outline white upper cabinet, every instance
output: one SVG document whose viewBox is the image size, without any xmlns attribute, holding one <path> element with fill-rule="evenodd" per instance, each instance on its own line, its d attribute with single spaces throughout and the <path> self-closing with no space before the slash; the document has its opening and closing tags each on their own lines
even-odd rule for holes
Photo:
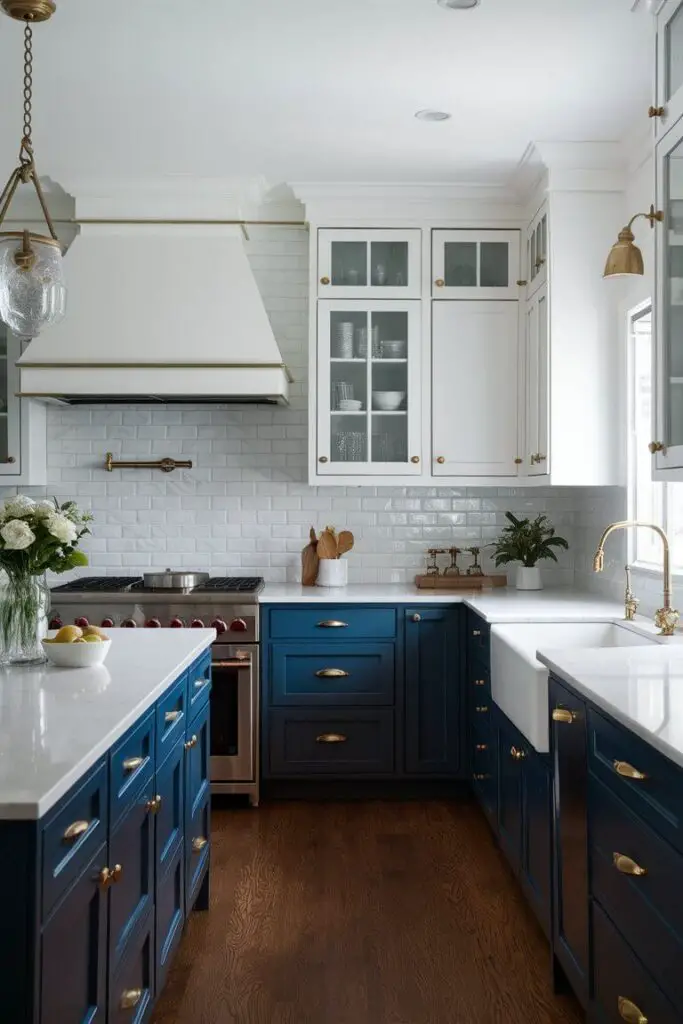
<svg viewBox="0 0 683 1024">
<path fill-rule="evenodd" d="M 548 275 L 548 221 L 547 204 L 543 205 L 531 223 L 527 233 L 526 258 L 526 265 L 525 274 L 527 285 L 527 297 L 531 297 L 537 290 L 546 284 Z"/>
<path fill-rule="evenodd" d="M 519 303 L 487 301 L 451 302 L 433 303 L 432 400 L 433 442 L 433 475 L 440 476 L 481 477 L 514 477 L 518 471 L 518 423 Z"/>
<path fill-rule="evenodd" d="M 420 334 L 421 304 L 415 301 L 389 302 L 354 300 L 318 302 L 317 383 L 316 394 L 317 452 L 316 477 L 419 476 L 423 470 L 421 436 L 421 357 Z"/>
<path fill-rule="evenodd" d="M 420 298 L 422 289 L 421 272 L 421 231 L 417 229 L 408 230 L 320 229 L 318 233 L 318 294 L 321 299 L 334 298 L 370 298 L 393 299 Z"/>
<path fill-rule="evenodd" d="M 432 296 L 436 299 L 492 300 L 518 300 L 520 296 L 520 231 L 472 230 L 462 230 L 434 230 L 432 238 Z"/>
<path fill-rule="evenodd" d="M 0 485 L 16 486 L 45 485 L 47 478 L 46 443 L 46 408 L 44 404 L 18 398 L 19 373 L 16 363 L 22 351 L 22 343 L 0 321 Z"/>
<path fill-rule="evenodd" d="M 543 285 L 527 303 L 526 317 L 527 323 L 525 361 L 525 395 L 524 438 L 522 472 L 527 476 L 547 476 L 550 472 L 549 445 L 549 378 L 548 347 L 549 319 L 547 286 Z"/>
<path fill-rule="evenodd" d="M 683 0 L 667 0 L 657 18 L 657 99 L 653 105 L 655 132 L 660 137 L 683 115 Z M 664 109 L 659 113 L 660 108 Z"/>
</svg>

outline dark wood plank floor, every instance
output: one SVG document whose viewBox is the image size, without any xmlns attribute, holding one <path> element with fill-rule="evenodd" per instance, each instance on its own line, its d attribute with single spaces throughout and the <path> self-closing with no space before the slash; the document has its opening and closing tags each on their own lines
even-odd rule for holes
<svg viewBox="0 0 683 1024">
<path fill-rule="evenodd" d="M 221 810 L 214 813 L 213 884 L 210 913 L 193 914 L 153 1019 L 155 1024 L 578 1024 L 584 1019 L 572 999 L 551 994 L 548 948 L 476 806 L 463 802 L 389 803 L 275 803 L 252 810 Z"/>
</svg>

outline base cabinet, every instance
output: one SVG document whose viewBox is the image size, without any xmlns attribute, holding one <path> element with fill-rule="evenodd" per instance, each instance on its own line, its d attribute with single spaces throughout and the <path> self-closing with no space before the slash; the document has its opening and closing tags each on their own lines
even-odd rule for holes
<svg viewBox="0 0 683 1024">
<path fill-rule="evenodd" d="M 407 608 L 405 614 L 405 773 L 451 776 L 458 772 L 460 765 L 460 741 L 461 721 L 460 710 L 458 616 L 448 607 Z"/>
<path fill-rule="evenodd" d="M 110 979 L 107 1024 L 143 1024 L 150 1019 L 155 993 L 155 979 L 154 916 L 151 908 L 134 937 L 124 959 Z"/>
</svg>

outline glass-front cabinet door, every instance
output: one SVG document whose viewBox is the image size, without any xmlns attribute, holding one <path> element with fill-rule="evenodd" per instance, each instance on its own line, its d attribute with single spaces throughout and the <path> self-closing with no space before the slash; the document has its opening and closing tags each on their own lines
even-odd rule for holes
<svg viewBox="0 0 683 1024">
<path fill-rule="evenodd" d="M 19 373 L 15 363 L 21 353 L 21 344 L 0 320 L 0 477 L 20 477 L 21 471 L 21 401 L 17 396 L 19 388 Z"/>
<path fill-rule="evenodd" d="M 417 302 L 391 302 L 348 300 L 341 302 L 320 301 L 318 306 L 317 401 L 317 473 L 322 476 L 415 476 L 421 474 L 421 412 L 420 408 L 421 370 L 420 336 L 421 304 Z"/>
<path fill-rule="evenodd" d="M 653 118 L 656 134 L 661 137 L 683 114 L 683 0 L 667 0 L 657 17 L 657 97 L 654 105 L 656 114 Z M 659 113 L 660 108 L 664 109 Z"/>
<path fill-rule="evenodd" d="M 320 229 L 318 235 L 318 293 L 320 298 L 340 298 L 373 297 L 385 299 L 419 298 L 421 293 L 421 231 L 417 229 L 402 230 Z"/>
<path fill-rule="evenodd" d="M 432 294 L 435 299 L 448 299 L 487 300 L 504 299 L 518 300 L 520 296 L 520 231 L 474 230 L 461 230 L 434 230 L 432 242 L 432 261 L 433 281 Z"/>
<path fill-rule="evenodd" d="M 530 225 L 527 237 L 526 266 L 527 298 L 532 295 L 547 282 L 548 263 L 548 220 L 547 209 L 544 205 Z"/>
</svg>

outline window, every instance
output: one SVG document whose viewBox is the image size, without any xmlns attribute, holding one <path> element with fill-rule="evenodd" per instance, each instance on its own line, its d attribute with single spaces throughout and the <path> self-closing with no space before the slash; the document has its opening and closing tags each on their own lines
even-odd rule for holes
<svg viewBox="0 0 683 1024">
<path fill-rule="evenodd" d="M 683 483 L 667 483 L 653 482 L 651 478 L 652 460 L 648 447 L 652 437 L 653 394 L 652 367 L 652 308 L 649 302 L 632 311 L 629 317 L 629 491 L 629 518 L 662 525 L 669 537 L 672 548 L 672 566 L 675 571 L 683 573 Z M 662 546 L 660 540 L 651 530 L 629 531 L 629 560 L 643 569 L 662 570 Z"/>
</svg>

